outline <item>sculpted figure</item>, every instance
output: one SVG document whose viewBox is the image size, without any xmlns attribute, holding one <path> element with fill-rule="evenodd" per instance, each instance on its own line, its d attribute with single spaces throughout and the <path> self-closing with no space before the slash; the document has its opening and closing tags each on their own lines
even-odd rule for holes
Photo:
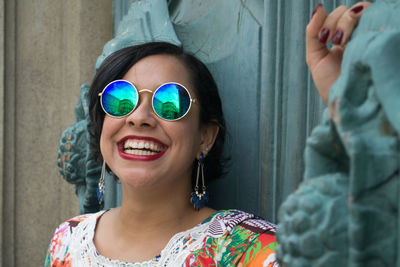
<svg viewBox="0 0 400 267">
<path fill-rule="evenodd" d="M 93 156 L 91 154 L 89 149 L 90 137 L 88 133 L 88 100 L 87 95 L 90 87 L 86 84 L 82 84 L 80 91 L 80 96 L 75 108 L 75 123 L 62 133 L 58 154 L 58 164 L 60 173 L 61 173 L 66 181 L 75 185 L 75 190 L 80 199 L 80 211 L 81 213 L 98 211 L 99 207 L 96 195 L 96 191 L 101 168 L 98 163 L 94 162 Z"/>
<path fill-rule="evenodd" d="M 177 37 L 169 15 L 167 1 L 163 0 L 140 0 L 132 3 L 127 14 L 123 18 L 118 27 L 114 38 L 105 45 L 102 55 L 99 56 L 96 65 L 96 70 L 98 69 L 106 57 L 115 52 L 126 47 L 153 41 L 162 41 L 172 43 L 177 45 L 181 45 L 181 43 Z"/>
<path fill-rule="evenodd" d="M 331 89 L 328 106 L 325 111 L 323 123 L 316 128 L 308 140 L 305 154 L 306 166 L 304 181 L 294 193 L 281 205 L 278 239 L 279 246 L 278 255 L 283 266 L 395 266 L 398 261 L 398 207 L 400 155 L 400 78 L 398 74 L 400 69 L 400 1 L 378 1 L 366 11 L 345 50 L 340 76 Z"/>
</svg>

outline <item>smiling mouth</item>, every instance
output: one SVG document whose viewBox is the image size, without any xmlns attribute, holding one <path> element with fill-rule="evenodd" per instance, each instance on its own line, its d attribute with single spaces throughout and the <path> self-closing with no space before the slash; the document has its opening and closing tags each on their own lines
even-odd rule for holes
<svg viewBox="0 0 400 267">
<path fill-rule="evenodd" d="M 128 139 L 124 141 L 123 147 L 123 151 L 128 154 L 135 155 L 155 155 L 163 151 L 164 149 L 164 145 L 157 143 L 153 141 L 146 140 Z"/>
<path fill-rule="evenodd" d="M 138 160 L 143 161 L 154 160 L 161 157 L 165 153 L 168 148 L 169 147 L 156 139 L 151 137 L 127 136 L 118 142 L 118 149 L 121 157 L 128 160 Z"/>
</svg>

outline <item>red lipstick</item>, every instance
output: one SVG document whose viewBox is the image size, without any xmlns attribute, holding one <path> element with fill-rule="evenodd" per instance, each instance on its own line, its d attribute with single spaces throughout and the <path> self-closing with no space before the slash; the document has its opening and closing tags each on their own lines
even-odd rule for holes
<svg viewBox="0 0 400 267">
<path fill-rule="evenodd" d="M 161 157 L 167 151 L 168 147 L 168 146 L 164 144 L 159 140 L 155 138 L 151 137 L 129 135 L 123 138 L 117 143 L 119 155 L 124 159 L 128 160 L 137 161 L 150 161 L 155 160 Z M 125 142 L 129 139 L 130 139 L 138 140 L 149 141 L 158 145 L 162 147 L 161 151 L 151 155 L 140 155 L 132 154 L 125 152 L 124 146 Z M 146 150 L 148 149 L 144 149 L 142 150 Z"/>
</svg>

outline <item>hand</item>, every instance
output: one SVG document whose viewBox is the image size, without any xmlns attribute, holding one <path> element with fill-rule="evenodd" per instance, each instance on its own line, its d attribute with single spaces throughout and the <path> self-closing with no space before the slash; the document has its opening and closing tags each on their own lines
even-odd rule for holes
<svg viewBox="0 0 400 267">
<path fill-rule="evenodd" d="M 344 50 L 347 43 L 362 14 L 371 3 L 367 2 L 359 2 L 350 8 L 346 6 L 340 6 L 328 15 L 322 5 L 323 4 L 319 4 L 315 7 L 312 18 L 306 29 L 306 61 L 312 75 L 315 84 L 323 100 L 327 103 L 330 89 L 340 74 L 341 63 Z M 331 40 L 334 45 L 330 50 L 327 47 L 326 43 Z"/>
</svg>

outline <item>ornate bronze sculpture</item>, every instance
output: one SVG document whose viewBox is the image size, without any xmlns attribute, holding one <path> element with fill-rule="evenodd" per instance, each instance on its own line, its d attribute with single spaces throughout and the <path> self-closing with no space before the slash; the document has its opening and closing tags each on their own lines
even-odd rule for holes
<svg viewBox="0 0 400 267">
<path fill-rule="evenodd" d="M 378 1 L 367 10 L 346 49 L 344 56 L 341 75 L 332 87 L 328 107 L 325 111 L 323 123 L 315 128 L 307 143 L 305 154 L 306 167 L 303 184 L 281 205 L 278 241 L 279 245 L 278 254 L 282 266 L 296 267 L 301 266 L 398 266 L 399 258 L 398 239 L 400 162 L 400 33 L 400 1 Z"/>
</svg>

